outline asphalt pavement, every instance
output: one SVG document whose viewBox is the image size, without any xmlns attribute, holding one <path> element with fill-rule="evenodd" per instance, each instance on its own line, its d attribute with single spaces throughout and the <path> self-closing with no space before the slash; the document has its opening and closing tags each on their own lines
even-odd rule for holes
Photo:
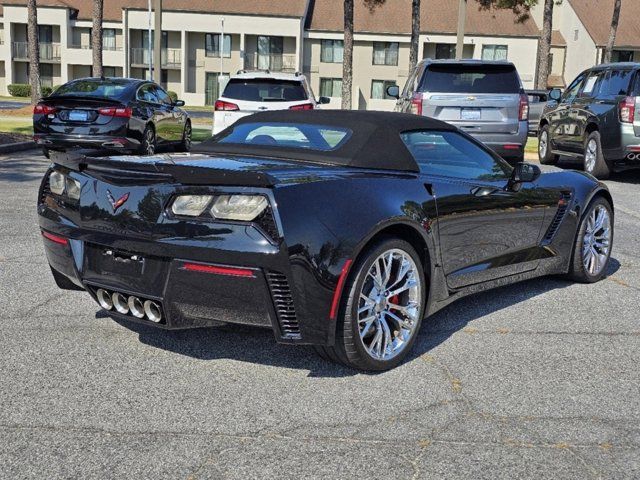
<svg viewBox="0 0 640 480">
<path fill-rule="evenodd" d="M 276 345 L 271 331 L 229 326 L 180 332 L 168 332 L 117 322 L 105 315 L 86 293 L 61 291 L 54 284 L 44 254 L 36 216 L 37 189 L 48 162 L 35 151 L 0 158 L 0 478 L 182 478 L 186 479 L 255 478 L 498 478 L 640 479 L 640 171 L 621 174 L 608 181 L 617 207 L 613 256 L 607 279 L 595 285 L 574 284 L 558 278 L 537 279 L 459 300 L 424 323 L 412 356 L 395 370 L 379 374 L 364 374 L 322 361 L 307 347 Z"/>
</svg>

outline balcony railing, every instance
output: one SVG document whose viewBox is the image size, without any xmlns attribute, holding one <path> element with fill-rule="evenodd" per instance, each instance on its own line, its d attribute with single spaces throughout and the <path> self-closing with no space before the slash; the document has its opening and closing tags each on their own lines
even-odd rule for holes
<svg viewBox="0 0 640 480">
<path fill-rule="evenodd" d="M 68 49 L 73 49 L 92 50 L 92 45 L 90 44 L 69 44 Z M 103 43 L 103 51 L 122 51 L 122 47 L 117 47 L 109 45 L 104 45 Z"/>
<path fill-rule="evenodd" d="M 55 61 L 59 62 L 61 57 L 61 51 L 60 44 L 56 43 L 39 43 L 40 55 L 40 61 Z M 13 58 L 19 60 L 29 60 L 28 47 L 28 42 L 13 42 L 12 51 Z"/>
<path fill-rule="evenodd" d="M 260 70 L 268 70 L 278 72 L 294 72 L 296 69 L 296 54 L 263 54 L 253 53 L 251 54 L 245 54 L 245 69 Z"/>
<path fill-rule="evenodd" d="M 179 68 L 181 65 L 182 61 L 181 57 L 183 52 L 178 48 L 165 48 L 161 50 L 161 67 L 172 68 L 172 67 Z M 147 66 L 149 63 L 149 50 L 146 48 L 131 48 L 131 56 L 130 63 L 133 65 Z"/>
</svg>

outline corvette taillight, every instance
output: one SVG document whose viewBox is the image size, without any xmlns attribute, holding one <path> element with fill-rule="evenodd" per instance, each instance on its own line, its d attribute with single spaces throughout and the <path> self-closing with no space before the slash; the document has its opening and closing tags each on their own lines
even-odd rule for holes
<svg viewBox="0 0 640 480">
<path fill-rule="evenodd" d="M 620 102 L 619 107 L 619 111 L 620 121 L 623 123 L 633 123 L 635 115 L 635 97 L 626 97 Z"/>
<path fill-rule="evenodd" d="M 101 115 L 113 117 L 131 118 L 132 114 L 132 109 L 129 107 L 106 107 L 98 109 L 98 113 Z"/>
<path fill-rule="evenodd" d="M 52 114 L 56 112 L 56 108 L 45 104 L 38 104 L 34 106 L 33 110 L 33 114 L 41 114 L 45 115 Z"/>
<path fill-rule="evenodd" d="M 235 111 L 239 110 L 239 106 L 233 103 L 220 100 L 217 100 L 214 107 L 215 111 Z"/>
<path fill-rule="evenodd" d="M 307 104 L 295 105 L 290 107 L 289 109 L 292 110 L 312 110 L 314 109 L 314 105 L 311 103 L 305 103 Z"/>
<path fill-rule="evenodd" d="M 418 93 L 414 93 L 411 99 L 411 113 L 418 115 L 422 115 L 422 95 Z"/>
<path fill-rule="evenodd" d="M 522 121 L 527 121 L 529 116 L 529 104 L 528 97 L 525 93 L 520 95 L 519 108 L 519 120 Z"/>
</svg>

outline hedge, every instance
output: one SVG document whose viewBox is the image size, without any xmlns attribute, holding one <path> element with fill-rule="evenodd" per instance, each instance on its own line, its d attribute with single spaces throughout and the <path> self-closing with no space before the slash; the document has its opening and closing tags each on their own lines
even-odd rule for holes
<svg viewBox="0 0 640 480">
<path fill-rule="evenodd" d="M 7 87 L 9 92 L 11 96 L 18 97 L 31 97 L 31 86 L 28 84 L 12 84 Z M 45 86 L 41 86 L 41 93 L 42 97 L 48 96 L 60 86 L 55 84 L 53 87 Z"/>
</svg>

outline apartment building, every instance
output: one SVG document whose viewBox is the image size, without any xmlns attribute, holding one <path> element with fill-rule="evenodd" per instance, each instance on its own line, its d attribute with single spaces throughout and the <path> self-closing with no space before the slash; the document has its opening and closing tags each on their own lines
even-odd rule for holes
<svg viewBox="0 0 640 480">
<path fill-rule="evenodd" d="M 191 105 L 211 105 L 218 96 L 218 76 L 233 74 L 239 70 L 265 69 L 290 72 L 302 71 L 307 75 L 315 94 L 332 97 L 331 106 L 340 106 L 343 42 L 343 0 L 163 0 L 161 52 L 161 76 L 163 85 Z M 409 73 L 410 19 L 411 0 L 355 1 L 353 108 L 390 110 L 395 102 L 386 96 L 386 87 L 394 84 L 403 85 Z M 92 56 L 91 46 L 92 0 L 38 0 L 38 14 L 42 84 L 52 86 L 91 74 Z M 463 57 L 480 59 L 508 59 L 516 64 L 526 89 L 534 86 L 541 13 L 541 8 L 534 9 L 532 17 L 522 20 L 510 10 L 481 9 L 478 3 L 469 1 Z M 109 0 L 104 2 L 103 62 L 106 76 L 147 77 L 149 60 L 149 19 L 146 0 Z M 589 12 L 596 0 L 564 0 L 557 8 L 553 38 L 550 86 L 563 86 L 580 70 L 597 62 L 601 56 L 603 28 Z M 0 0 L 0 94 L 7 95 L 7 84 L 28 82 L 27 13 L 26 0 Z M 424 58 L 453 58 L 455 54 L 458 0 L 422 0 L 420 55 Z M 624 2 L 617 59 L 631 58 L 640 47 L 638 25 L 626 20 L 626 16 L 638 18 L 636 2 Z M 612 5 L 614 0 L 597 0 Z"/>
</svg>

